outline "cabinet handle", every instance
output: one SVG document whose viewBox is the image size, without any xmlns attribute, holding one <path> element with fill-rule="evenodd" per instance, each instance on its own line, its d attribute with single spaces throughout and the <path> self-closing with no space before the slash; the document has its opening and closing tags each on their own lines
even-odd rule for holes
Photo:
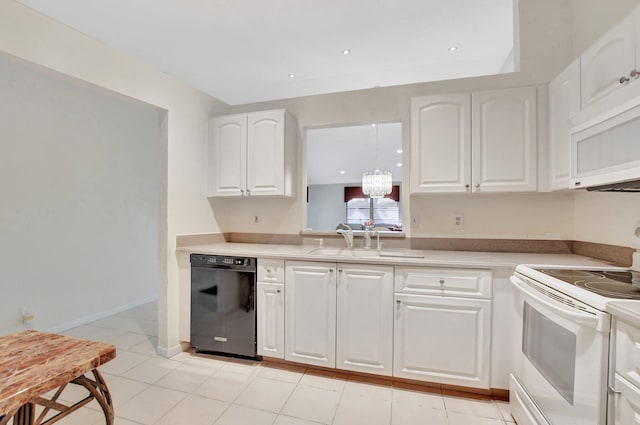
<svg viewBox="0 0 640 425">
<path fill-rule="evenodd" d="M 242 196 L 244 196 L 244 191 L 242 188 L 240 191 Z"/>
<path fill-rule="evenodd" d="M 630 81 L 629 77 L 623 76 L 621 78 L 620 76 L 619 83 L 621 84 L 625 84 L 629 82 Z"/>
<path fill-rule="evenodd" d="M 279 289 L 278 288 L 276 292 L 278 293 L 281 293 L 281 290 Z"/>
<path fill-rule="evenodd" d="M 344 271 L 342 269 L 338 269 L 338 272 L 341 273 Z"/>
<path fill-rule="evenodd" d="M 480 188 L 480 184 L 478 182 L 475 186 L 476 189 L 479 189 Z"/>
<path fill-rule="evenodd" d="M 640 77 L 640 72 L 634 69 L 634 70 L 631 71 L 630 76 L 630 77 L 635 78 L 636 78 Z"/>
<path fill-rule="evenodd" d="M 439 282 L 442 286 L 445 282 L 445 280 L 444 279 L 440 279 Z"/>
<path fill-rule="evenodd" d="M 247 189 L 247 194 L 249 197 L 251 193 L 249 189 Z"/>
<path fill-rule="evenodd" d="M 330 268 L 332 269 L 329 269 L 329 272 L 332 273 L 334 272 L 334 269 Z"/>
<path fill-rule="evenodd" d="M 470 188 L 470 184 L 465 184 L 465 189 L 468 191 Z"/>
<path fill-rule="evenodd" d="M 577 181 L 573 184 L 576 186 L 580 186 L 581 184 L 581 182 L 579 181 Z"/>
<path fill-rule="evenodd" d="M 402 301 L 400 300 L 396 300 L 396 302 L 398 306 L 401 305 Z"/>
</svg>

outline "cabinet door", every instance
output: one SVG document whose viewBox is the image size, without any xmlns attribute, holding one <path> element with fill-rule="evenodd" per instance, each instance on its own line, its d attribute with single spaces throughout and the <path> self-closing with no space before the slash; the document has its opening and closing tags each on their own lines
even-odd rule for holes
<svg viewBox="0 0 640 425">
<path fill-rule="evenodd" d="M 472 126 L 472 146 L 473 190 L 481 192 L 508 192 L 535 191 L 537 187 L 537 162 L 536 157 L 537 129 L 536 106 L 536 89 L 532 87 L 472 93 L 472 104 L 473 121 Z"/>
<path fill-rule="evenodd" d="M 571 65 L 555 78 L 549 85 L 549 188 L 552 190 L 569 189 L 570 149 L 571 143 L 568 125 L 569 119 L 576 115 L 580 110 L 580 72 L 579 61 L 574 61 Z"/>
<path fill-rule="evenodd" d="M 581 77 L 582 107 L 584 108 L 590 105 L 626 84 L 619 81 L 623 77 L 628 78 L 635 65 L 635 48 L 633 16 L 629 16 L 590 47 L 581 57 Z"/>
<path fill-rule="evenodd" d="M 610 414 L 610 420 L 613 425 L 640 425 L 640 388 L 633 385 L 624 379 L 619 375 L 615 373 L 614 382 L 614 388 L 617 393 L 613 394 L 612 412 Z"/>
<path fill-rule="evenodd" d="M 358 265 L 338 264 L 337 301 L 337 346 L 336 350 L 337 368 L 342 369 L 390 376 L 392 372 L 393 340 L 393 266 Z"/>
<path fill-rule="evenodd" d="M 480 388 L 489 388 L 490 355 L 490 334 L 491 300 L 484 300 L 396 294 L 394 338 L 394 376 L 446 384 Z"/>
<path fill-rule="evenodd" d="M 278 284 L 257 282 L 257 351 L 259 355 L 267 356 L 277 358 L 284 358 L 284 284 Z"/>
<path fill-rule="evenodd" d="M 452 94 L 454 95 L 431 96 L 413 98 L 411 108 L 411 193 L 428 192 L 463 192 L 469 189 L 471 181 L 471 100 L 470 94 Z"/>
<path fill-rule="evenodd" d="M 208 173 L 207 196 L 242 196 L 246 187 L 247 124 L 246 114 L 212 118 L 209 122 Z"/>
<path fill-rule="evenodd" d="M 271 195 L 284 195 L 285 173 L 285 113 L 281 110 L 258 112 L 248 114 L 248 131 L 247 178 L 247 191 L 250 196 Z"/>
<path fill-rule="evenodd" d="M 285 280 L 287 287 L 285 297 L 285 360 L 327 367 L 335 368 L 336 304 L 336 277 L 335 266 L 320 262 L 288 261 L 285 268 Z"/>
</svg>

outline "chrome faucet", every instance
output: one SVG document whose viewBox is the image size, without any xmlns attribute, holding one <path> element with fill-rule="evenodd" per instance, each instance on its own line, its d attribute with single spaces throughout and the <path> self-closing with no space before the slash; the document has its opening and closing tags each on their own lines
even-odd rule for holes
<svg viewBox="0 0 640 425">
<path fill-rule="evenodd" d="M 344 223 L 342 223 L 337 226 L 337 233 L 342 235 L 344 238 L 346 242 L 346 248 L 348 249 L 352 249 L 353 247 L 353 232 L 352 228 L 348 225 Z"/>
</svg>

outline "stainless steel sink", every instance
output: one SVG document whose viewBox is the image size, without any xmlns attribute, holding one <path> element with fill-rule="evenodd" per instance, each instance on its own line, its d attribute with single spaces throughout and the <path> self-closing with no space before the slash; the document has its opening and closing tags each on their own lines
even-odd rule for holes
<svg viewBox="0 0 640 425">
<path fill-rule="evenodd" d="M 309 254 L 314 255 L 320 255 L 338 257 L 348 257 L 352 258 L 367 257 L 378 257 L 378 251 L 374 249 L 359 249 L 355 248 L 353 249 L 342 248 L 326 247 L 319 247 L 321 248 L 316 248 L 310 251 Z"/>
</svg>

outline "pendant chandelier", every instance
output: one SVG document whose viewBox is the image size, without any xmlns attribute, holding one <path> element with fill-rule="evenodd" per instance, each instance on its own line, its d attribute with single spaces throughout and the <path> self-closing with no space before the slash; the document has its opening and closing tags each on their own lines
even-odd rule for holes
<svg viewBox="0 0 640 425">
<path fill-rule="evenodd" d="M 372 172 L 364 172 L 362 179 L 362 190 L 363 194 L 367 195 L 371 198 L 381 198 L 392 192 L 392 173 L 388 171 L 381 171 L 379 168 Z M 379 132 L 377 123 L 372 125 L 376 128 L 376 165 L 378 162 L 378 154 Z"/>
</svg>

